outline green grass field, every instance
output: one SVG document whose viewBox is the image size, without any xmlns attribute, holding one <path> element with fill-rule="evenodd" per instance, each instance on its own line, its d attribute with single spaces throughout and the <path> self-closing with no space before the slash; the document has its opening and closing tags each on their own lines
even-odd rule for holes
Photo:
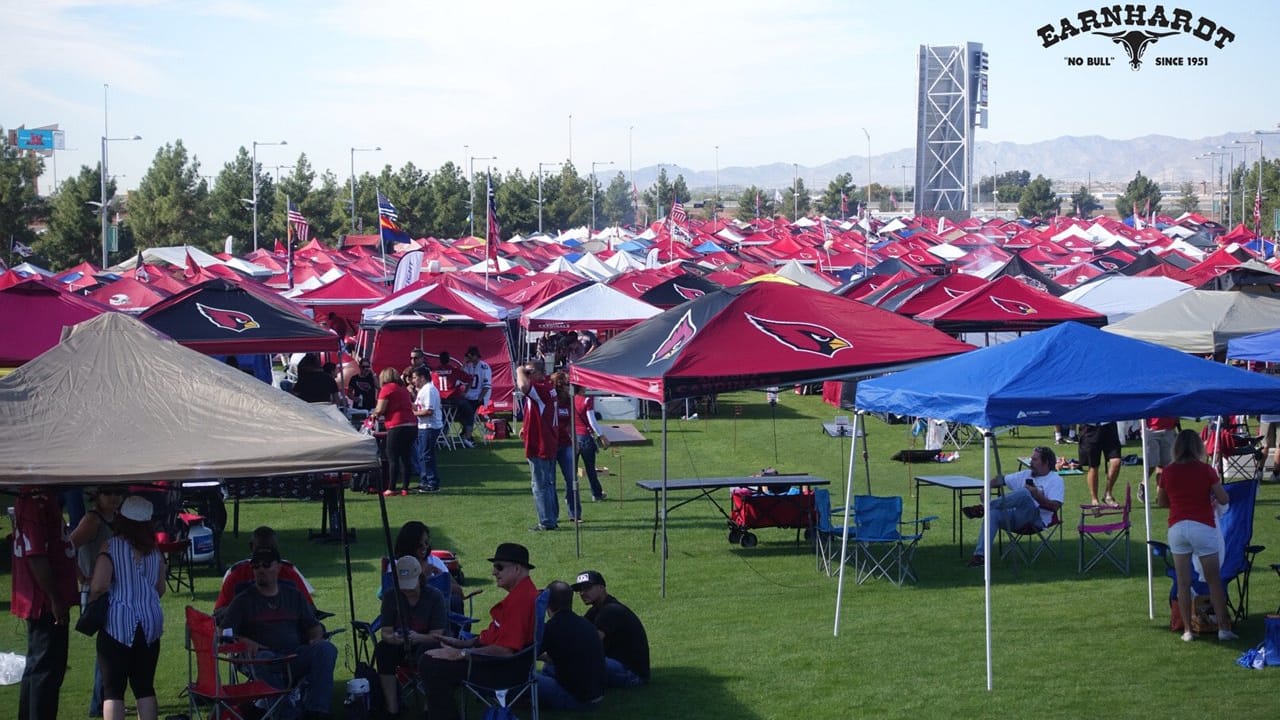
<svg viewBox="0 0 1280 720">
<path fill-rule="evenodd" d="M 1209 639 L 1186 645 L 1168 630 L 1167 581 L 1157 566 L 1155 620 L 1148 619 L 1141 509 L 1134 512 L 1133 573 L 1125 578 L 1107 565 L 1081 577 L 1076 571 L 1078 503 L 1088 500 L 1082 476 L 1067 476 L 1066 534 L 1057 559 L 1043 557 L 1030 568 L 994 561 L 992 594 L 994 691 L 985 690 L 982 573 L 963 566 L 972 548 L 953 543 L 949 493 L 925 488 L 920 510 L 943 517 L 928 531 L 916 556 L 917 583 L 899 588 L 881 580 L 845 587 L 840 636 L 832 636 L 837 581 L 816 571 L 813 549 L 787 529 L 759 529 L 759 545 L 749 550 L 727 544 L 725 522 L 712 505 L 701 500 L 672 512 L 666 598 L 659 596 L 659 556 L 650 550 L 653 498 L 633 483 L 661 476 L 660 420 L 635 423 L 654 443 L 603 452 L 597 464 L 609 466 L 606 502 L 585 506 L 580 555 L 572 528 L 534 534 L 526 529 L 536 523 L 522 450 L 515 438 L 482 448 L 442 453 L 442 494 L 388 499 L 392 527 L 417 518 L 432 526 L 435 545 L 458 551 L 471 589 L 486 589 L 475 601 L 481 616 L 502 594 L 490 582 L 486 560 L 498 542 L 515 541 L 529 546 L 539 586 L 592 567 L 606 575 L 611 592 L 635 609 L 646 623 L 652 648 L 653 683 L 644 688 L 609 693 L 598 715 L 620 719 L 664 717 L 721 718 L 982 717 L 1275 717 L 1277 670 L 1249 671 L 1234 664 L 1243 650 L 1262 641 L 1262 617 L 1280 602 L 1280 582 L 1267 565 L 1280 560 L 1280 486 L 1263 484 L 1256 513 L 1255 543 L 1269 546 L 1253 575 L 1251 617 L 1237 629 L 1242 640 L 1224 645 Z M 832 495 L 842 495 L 850 441 L 827 437 L 819 425 L 837 412 L 814 397 L 785 392 L 773 413 L 759 392 L 721 396 L 718 416 L 669 423 L 669 477 L 748 475 L 770 466 L 784 472 L 806 472 L 832 480 Z M 318 605 L 337 614 L 330 627 L 349 617 L 341 546 L 309 543 L 306 530 L 319 527 L 320 504 L 258 499 L 242 504 L 241 537 L 225 536 L 224 556 L 242 557 L 249 528 L 267 523 L 281 530 L 285 556 L 297 562 L 318 590 Z M 869 421 L 870 483 L 875 494 L 903 495 L 912 509 L 911 474 L 982 474 L 981 448 L 972 445 L 952 464 L 908 467 L 888 459 L 897 450 L 913 446 L 908 426 Z M 352 551 L 357 617 L 376 614 L 377 559 L 385 552 L 376 497 L 348 495 L 350 525 L 359 533 Z M 166 626 L 158 682 L 162 715 L 186 711 L 182 611 L 190 597 L 165 597 Z M 73 633 L 70 668 L 63 692 L 61 718 L 84 718 L 92 672 L 92 641 Z M 1005 469 L 1053 437 L 1049 428 L 1022 428 L 1018 437 L 999 436 Z M 0 651 L 24 651 L 25 628 L 6 608 L 0 627 Z M 210 608 L 219 584 L 214 572 L 197 569 L 197 607 Z M 350 676 L 351 634 L 338 635 L 339 686 Z M 16 708 L 17 686 L 0 687 L 0 707 Z M 1155 537 L 1164 539 L 1165 514 L 1157 509 L 1151 518 Z M 1119 483 L 1140 481 L 1141 467 L 1125 466 Z M 854 491 L 864 491 L 867 482 L 859 459 Z M 977 521 L 967 521 L 966 546 L 976 535 Z"/>
</svg>

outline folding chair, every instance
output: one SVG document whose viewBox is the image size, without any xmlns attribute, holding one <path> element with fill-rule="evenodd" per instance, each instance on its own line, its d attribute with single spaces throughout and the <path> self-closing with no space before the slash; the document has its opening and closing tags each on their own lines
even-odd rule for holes
<svg viewBox="0 0 1280 720">
<path fill-rule="evenodd" d="M 1035 562 L 1046 550 L 1051 557 L 1058 558 L 1058 553 L 1053 541 L 1062 542 L 1063 532 L 1060 516 L 1055 512 L 1049 525 L 1042 528 L 1029 524 L 1013 530 L 1001 529 L 1000 533 L 1001 541 L 1004 546 L 1001 553 L 1001 559 L 1014 555 L 1028 565 Z"/>
<path fill-rule="evenodd" d="M 211 704 L 209 718 L 273 718 L 283 707 L 283 702 L 291 693 L 292 680 L 290 662 L 295 656 L 291 655 L 264 659 L 240 657 L 236 643 L 220 643 L 219 630 L 213 617 L 187 605 L 186 610 L 186 647 L 188 651 L 188 682 L 187 689 L 192 717 L 203 718 L 202 707 Z M 235 682 L 236 666 L 249 666 L 281 663 L 285 669 L 286 689 L 278 689 L 261 680 L 252 679 L 241 682 Z"/>
<path fill-rule="evenodd" d="M 1078 528 L 1079 535 L 1078 572 L 1085 573 L 1105 558 L 1127 576 L 1130 571 L 1130 538 L 1131 524 L 1130 519 L 1132 491 L 1127 483 L 1124 505 L 1120 508 L 1104 505 L 1080 505 L 1081 519 Z M 1093 553 L 1086 562 L 1086 540 Z M 1120 549 L 1123 545 L 1123 560 L 1116 554 Z"/>
<path fill-rule="evenodd" d="M 174 541 L 162 541 L 157 543 L 157 549 L 164 554 L 167 566 L 166 583 L 171 592 L 178 593 L 185 587 L 189 590 L 191 599 L 195 600 L 194 579 L 192 572 L 192 562 L 189 550 L 191 543 L 189 537 Z"/>
<path fill-rule="evenodd" d="M 835 527 L 832 522 L 833 513 L 842 512 L 843 508 L 832 509 L 829 490 L 817 487 L 814 491 L 814 499 L 816 520 L 813 531 L 817 569 L 821 570 L 829 577 L 833 574 L 832 561 L 837 560 L 840 552 L 840 545 L 843 535 L 848 534 L 852 540 L 853 534 L 843 527 Z"/>
<path fill-rule="evenodd" d="M 527 696 L 531 704 L 532 720 L 539 720 L 539 711 L 536 672 L 536 662 L 541 652 L 541 644 L 549 595 L 548 591 L 544 590 L 539 593 L 535 602 L 535 629 L 533 643 L 503 662 L 523 661 L 526 657 L 529 665 L 527 677 L 521 682 L 513 686 L 501 688 L 489 687 L 470 680 L 463 680 L 463 687 L 488 708 L 510 708 L 522 698 Z M 471 674 L 470 669 L 476 662 L 485 662 L 484 656 L 471 654 L 469 658 L 468 678 Z"/>
<path fill-rule="evenodd" d="M 1243 620 L 1248 614 L 1249 580 L 1255 556 L 1266 547 L 1252 544 L 1254 510 L 1260 480 L 1253 479 L 1223 484 L 1231 502 L 1216 522 L 1223 536 L 1225 552 L 1220 556 L 1220 574 L 1227 598 L 1228 609 L 1232 616 L 1233 623 Z M 1176 602 L 1177 594 L 1176 576 L 1168 544 L 1157 541 L 1149 541 L 1153 554 L 1165 558 L 1166 574 L 1171 580 L 1170 603 Z M 1197 571 L 1193 576 L 1192 591 L 1194 595 L 1207 595 L 1210 590 Z"/>
<path fill-rule="evenodd" d="M 883 577 L 900 586 L 907 579 L 916 580 L 911 564 L 916 547 L 922 536 L 922 528 L 938 517 L 931 516 L 907 522 L 902 521 L 903 500 L 900 496 L 886 497 L 859 495 L 854 497 L 853 525 L 851 539 L 854 548 L 853 561 L 858 585 L 873 577 Z M 917 531 L 905 535 L 901 530 L 910 525 Z"/>
</svg>

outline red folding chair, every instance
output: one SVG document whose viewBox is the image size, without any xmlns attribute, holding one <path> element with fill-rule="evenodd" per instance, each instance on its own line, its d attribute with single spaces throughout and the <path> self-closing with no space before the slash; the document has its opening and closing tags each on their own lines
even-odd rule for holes
<svg viewBox="0 0 1280 720">
<path fill-rule="evenodd" d="M 292 677 L 289 668 L 294 655 L 257 659 L 242 656 L 243 647 L 233 643 L 220 643 L 219 630 L 213 617 L 187 605 L 186 610 L 186 645 L 188 652 L 188 691 L 192 716 L 198 718 L 206 717 L 201 711 L 209 705 L 209 718 L 274 718 L 282 708 L 282 703 L 291 693 Z M 285 669 L 286 689 L 278 689 L 261 680 L 235 681 L 235 667 L 282 663 Z"/>
</svg>

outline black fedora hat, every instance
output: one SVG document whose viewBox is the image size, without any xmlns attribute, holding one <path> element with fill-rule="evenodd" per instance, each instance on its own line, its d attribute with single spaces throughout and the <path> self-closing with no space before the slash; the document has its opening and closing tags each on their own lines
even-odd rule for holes
<svg viewBox="0 0 1280 720">
<path fill-rule="evenodd" d="M 493 556 L 487 560 L 490 562 L 508 562 L 522 565 L 531 570 L 535 568 L 529 561 L 529 553 L 525 546 L 515 543 L 500 543 Z"/>
</svg>

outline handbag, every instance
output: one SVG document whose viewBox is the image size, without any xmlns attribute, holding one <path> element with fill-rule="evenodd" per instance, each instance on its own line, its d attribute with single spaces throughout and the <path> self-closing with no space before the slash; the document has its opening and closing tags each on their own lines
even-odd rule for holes
<svg viewBox="0 0 1280 720">
<path fill-rule="evenodd" d="M 84 607 L 80 617 L 75 626 L 76 631 L 91 637 L 107 625 L 109 602 L 109 593 L 103 593 Z"/>
</svg>

